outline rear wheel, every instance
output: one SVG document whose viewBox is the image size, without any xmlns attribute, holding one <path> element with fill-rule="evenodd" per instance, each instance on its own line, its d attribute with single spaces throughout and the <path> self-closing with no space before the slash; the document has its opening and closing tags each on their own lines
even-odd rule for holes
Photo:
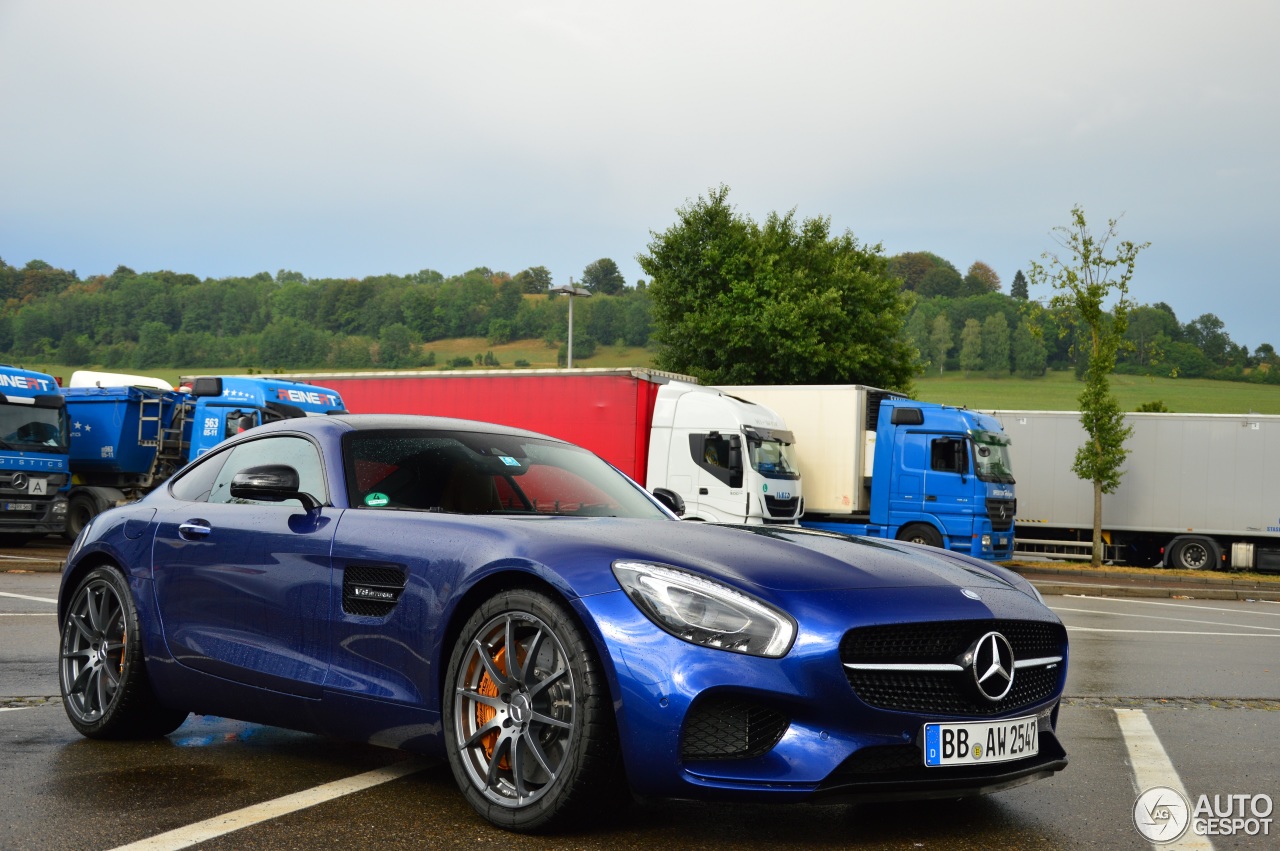
<svg viewBox="0 0 1280 851">
<path fill-rule="evenodd" d="M 146 670 L 136 608 L 124 577 L 112 567 L 100 567 L 87 574 L 76 589 L 61 631 L 59 677 L 64 707 L 71 722 L 81 734 L 91 738 L 110 739 L 149 738 L 166 735 L 181 725 L 188 713 L 162 707 L 151 688 Z"/>
<path fill-rule="evenodd" d="M 449 688 L 444 698 L 448 758 L 457 782 L 473 807 L 494 825 L 516 831 L 548 830 L 571 820 L 611 811 L 629 799 L 607 685 L 593 647 L 571 615 L 554 599 L 535 591 L 511 590 L 492 597 L 469 620 L 453 650 L 446 681 Z"/>
<path fill-rule="evenodd" d="M 83 492 L 72 497 L 68 504 L 66 523 L 64 534 L 65 539 L 73 541 L 98 512 L 94 499 Z"/>
<path fill-rule="evenodd" d="M 940 548 L 944 545 L 942 537 L 934 527 L 926 524 L 917 523 L 907 525 L 900 530 L 897 537 L 898 540 Z"/>
</svg>

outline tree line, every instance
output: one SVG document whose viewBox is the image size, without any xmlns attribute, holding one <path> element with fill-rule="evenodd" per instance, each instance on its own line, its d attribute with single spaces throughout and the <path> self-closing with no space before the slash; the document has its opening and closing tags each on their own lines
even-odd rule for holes
<svg viewBox="0 0 1280 851">
<path fill-rule="evenodd" d="M 405 368 L 434 364 L 434 356 L 422 345 L 448 338 L 482 337 L 494 346 L 518 339 L 541 339 L 552 345 L 567 338 L 567 298 L 550 292 L 551 274 L 540 265 L 512 275 L 481 267 L 448 278 L 435 270 L 352 279 L 311 279 L 291 270 L 212 280 L 168 271 L 138 273 L 122 265 L 111 274 L 86 277 L 35 259 L 19 269 L 0 260 L 0 349 L 13 359 L 54 362 L 73 366 L 98 365 L 112 369 L 253 364 L 261 368 Z M 647 346 L 653 325 L 645 282 L 627 288 L 614 262 L 604 257 L 585 268 L 582 283 L 596 296 L 575 305 L 575 351 L 585 357 L 596 343 Z"/>
</svg>

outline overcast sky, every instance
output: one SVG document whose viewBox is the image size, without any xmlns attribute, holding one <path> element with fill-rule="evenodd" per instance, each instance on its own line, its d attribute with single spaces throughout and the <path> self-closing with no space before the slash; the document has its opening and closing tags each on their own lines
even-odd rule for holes
<svg viewBox="0 0 1280 851">
<path fill-rule="evenodd" d="M 634 257 L 676 218 L 676 209 L 723 182 L 739 212 L 761 221 L 772 211 L 830 217 L 832 228 L 895 252 L 932 250 L 964 272 L 975 259 L 992 265 L 1005 283 L 1053 244 L 1049 234 L 1078 202 L 1096 226 L 1118 216 L 1122 238 L 1153 243 L 1140 257 L 1132 293 L 1140 303 L 1170 303 L 1182 322 L 1215 312 L 1238 344 L 1280 343 L 1275 233 L 1280 216 L 1280 3 L 1260 2 L 879 2 L 578 2 L 141 2 L 0 0 L 0 258 L 17 267 L 37 258 L 87 277 L 118 266 L 222 277 L 292 269 L 311 277 L 351 277 L 432 269 L 451 275 L 479 266 L 511 272 L 542 264 L 563 284 L 601 256 L 616 260 L 629 284 L 643 276 Z"/>
</svg>

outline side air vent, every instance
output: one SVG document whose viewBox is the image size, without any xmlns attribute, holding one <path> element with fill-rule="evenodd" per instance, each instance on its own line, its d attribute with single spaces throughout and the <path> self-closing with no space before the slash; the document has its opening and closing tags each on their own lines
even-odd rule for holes
<svg viewBox="0 0 1280 851">
<path fill-rule="evenodd" d="M 789 720 L 783 713 L 741 696 L 731 695 L 718 695 L 701 699 L 694 706 L 686 718 L 681 751 L 682 757 L 687 760 L 745 759 L 760 756 L 774 747 L 788 728 Z"/>
<path fill-rule="evenodd" d="M 343 610 L 346 614 L 362 616 L 381 617 L 388 615 L 398 602 L 405 585 L 405 574 L 402 568 L 386 566 L 348 565 L 343 572 Z"/>
</svg>

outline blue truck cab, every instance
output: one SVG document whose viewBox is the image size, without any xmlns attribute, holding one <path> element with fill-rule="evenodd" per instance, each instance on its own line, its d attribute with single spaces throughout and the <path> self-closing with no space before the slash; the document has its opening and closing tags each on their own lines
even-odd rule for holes
<svg viewBox="0 0 1280 851">
<path fill-rule="evenodd" d="M 69 476 L 67 416 L 56 380 L 51 375 L 0 364 L 0 544 L 18 547 L 34 537 L 63 533 L 68 501 L 63 491 Z"/>
<path fill-rule="evenodd" d="M 177 389 L 141 384 L 74 386 L 61 390 L 70 424 L 70 471 L 72 476 L 65 506 L 67 538 L 74 538 L 93 517 L 113 506 L 136 499 L 164 483 L 184 465 L 207 452 L 227 438 L 264 423 L 288 418 L 344 412 L 344 401 L 335 391 L 312 385 L 266 377 L 199 376 L 184 380 Z M 122 381 L 130 376 L 111 376 Z M 73 376 L 72 385 L 81 383 Z"/>
<path fill-rule="evenodd" d="M 1014 543 L 1015 483 L 1008 455 L 1009 440 L 997 419 L 979 412 L 886 395 L 881 399 L 875 420 L 873 465 L 864 485 L 869 494 L 869 512 L 864 522 L 806 515 L 801 525 L 835 531 L 911 541 L 943 548 L 988 560 L 1012 559 Z"/>
</svg>

